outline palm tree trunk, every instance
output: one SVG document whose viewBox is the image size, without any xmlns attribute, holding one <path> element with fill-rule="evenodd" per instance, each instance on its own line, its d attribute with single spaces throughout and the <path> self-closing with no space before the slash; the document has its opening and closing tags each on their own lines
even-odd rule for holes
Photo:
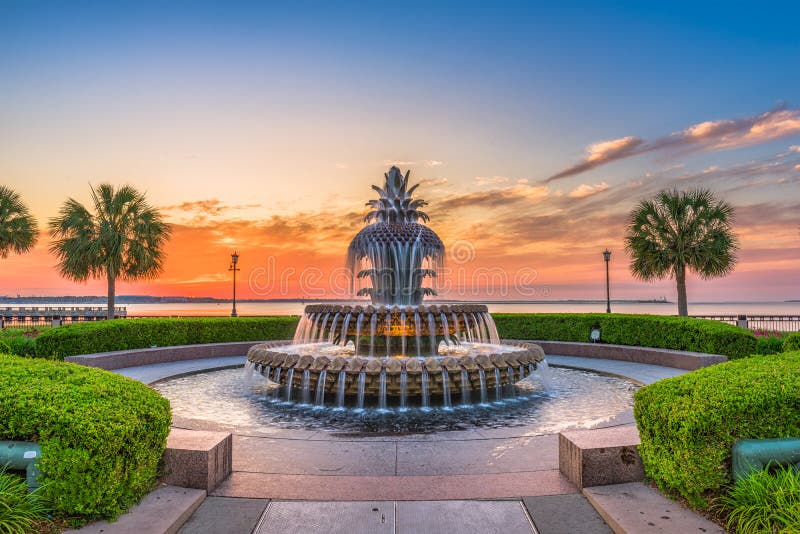
<svg viewBox="0 0 800 534">
<path fill-rule="evenodd" d="M 681 265 L 675 267 L 675 275 L 677 283 L 678 301 L 678 314 L 683 317 L 688 316 L 688 308 L 686 286 L 686 269 L 685 265 Z"/>
<path fill-rule="evenodd" d="M 107 319 L 111 320 L 115 318 L 115 278 L 110 272 L 107 275 L 108 284 L 107 305 Z"/>
</svg>

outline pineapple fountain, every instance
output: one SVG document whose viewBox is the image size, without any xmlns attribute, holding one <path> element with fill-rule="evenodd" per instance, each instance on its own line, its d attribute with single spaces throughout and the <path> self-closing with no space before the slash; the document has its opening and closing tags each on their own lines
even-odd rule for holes
<svg viewBox="0 0 800 534">
<path fill-rule="evenodd" d="M 460 404 L 497 400 L 514 395 L 514 383 L 537 372 L 537 366 L 543 364 L 544 352 L 538 345 L 521 342 L 501 344 L 496 328 L 486 306 L 471 304 L 424 304 L 423 298 L 437 293 L 423 283 L 437 277 L 443 267 L 445 248 L 438 235 L 422 223 L 430 219 L 421 209 L 428 203 L 411 197 L 418 184 L 408 188 L 409 171 L 403 175 L 398 167 L 392 167 L 386 175 L 384 187 L 372 186 L 380 197 L 367 203 L 371 210 L 365 218 L 367 225 L 354 237 L 349 246 L 347 264 L 352 276 L 352 287 L 358 296 L 369 296 L 369 305 L 311 305 L 306 307 L 292 342 L 275 342 L 256 345 L 248 352 L 248 366 L 272 381 L 273 396 L 282 400 L 342 408 L 348 405 L 363 409 L 367 401 L 379 408 L 416 406 L 427 408 L 435 404 L 449 408 L 460 396 Z"/>
</svg>

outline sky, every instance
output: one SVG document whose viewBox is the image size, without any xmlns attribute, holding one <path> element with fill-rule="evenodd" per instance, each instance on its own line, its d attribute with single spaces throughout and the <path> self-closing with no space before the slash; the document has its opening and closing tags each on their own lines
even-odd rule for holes
<svg viewBox="0 0 800 534">
<path fill-rule="evenodd" d="M 0 295 L 104 295 L 105 281 L 77 284 L 60 278 L 48 248 L 47 222 L 69 196 L 88 204 L 91 187 L 104 182 L 138 187 L 173 226 L 164 272 L 154 281 L 118 284 L 117 293 L 228 297 L 231 289 L 230 253 L 240 252 L 239 298 L 348 297 L 343 267 L 348 242 L 364 224 L 365 204 L 392 164 L 409 171 L 435 230 L 448 248 L 447 269 L 437 282 L 440 295 L 451 299 L 605 299 L 604 248 L 611 250 L 611 297 L 625 299 L 677 298 L 673 280 L 644 283 L 632 278 L 623 242 L 627 215 L 639 201 L 663 189 L 705 187 L 734 206 L 741 249 L 734 273 L 718 280 L 689 279 L 689 301 L 762 301 L 800 299 L 800 30 L 799 3 L 691 3 L 373 2 L 53 2 L 0 0 L 0 182 L 18 191 L 44 230 L 34 251 L 0 260 Z"/>
</svg>

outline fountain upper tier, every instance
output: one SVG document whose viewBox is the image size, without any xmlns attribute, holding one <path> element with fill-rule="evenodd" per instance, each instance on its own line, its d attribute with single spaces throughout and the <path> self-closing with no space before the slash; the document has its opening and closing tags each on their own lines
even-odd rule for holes
<svg viewBox="0 0 800 534">
<path fill-rule="evenodd" d="M 342 345 L 352 342 L 356 354 L 362 356 L 427 356 L 436 355 L 440 344 L 457 345 L 463 342 L 499 344 L 499 336 L 486 306 L 468 304 L 434 305 L 413 306 L 371 306 L 311 305 L 306 307 L 293 340 L 294 344 L 325 342 Z"/>
</svg>

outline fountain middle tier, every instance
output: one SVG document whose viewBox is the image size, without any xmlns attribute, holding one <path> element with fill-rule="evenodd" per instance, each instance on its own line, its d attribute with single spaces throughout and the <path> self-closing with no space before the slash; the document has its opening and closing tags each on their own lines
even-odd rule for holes
<svg viewBox="0 0 800 534">
<path fill-rule="evenodd" d="M 532 374 L 544 359 L 544 352 L 538 345 L 522 342 L 512 342 L 501 345 L 465 342 L 458 346 L 441 345 L 441 353 L 435 356 L 421 357 L 405 356 L 383 357 L 361 357 L 354 354 L 352 345 L 342 346 L 329 343 L 290 344 L 273 342 L 253 346 L 248 353 L 248 364 L 274 382 L 289 388 L 308 388 L 324 400 L 326 394 L 331 398 L 342 399 L 346 396 L 369 397 L 398 397 L 402 399 L 430 395 L 441 395 L 455 398 L 468 390 L 485 391 L 511 384 Z M 294 374 L 303 375 L 303 381 L 289 382 Z"/>
<path fill-rule="evenodd" d="M 441 343 L 450 346 L 465 343 L 484 343 L 499 344 L 499 337 L 495 326 L 486 306 L 471 304 L 422 305 L 416 306 L 373 306 L 313 305 L 307 306 L 298 326 L 293 340 L 295 344 L 326 342 L 343 346 L 352 341 L 356 355 L 373 357 L 384 356 L 432 356 L 437 354 Z"/>
</svg>

